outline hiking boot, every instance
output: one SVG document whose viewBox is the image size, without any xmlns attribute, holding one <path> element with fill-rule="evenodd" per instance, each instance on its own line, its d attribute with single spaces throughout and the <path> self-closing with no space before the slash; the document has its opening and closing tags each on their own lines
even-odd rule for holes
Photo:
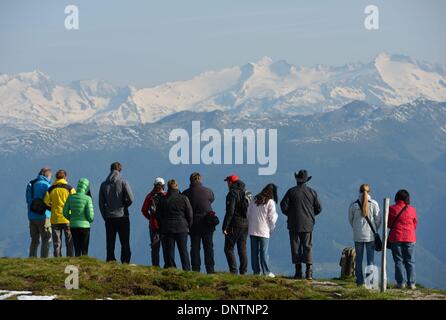
<svg viewBox="0 0 446 320">
<path fill-rule="evenodd" d="M 313 280 L 313 273 L 312 266 L 311 264 L 307 264 L 306 267 L 306 279 L 309 280 Z"/>
<path fill-rule="evenodd" d="M 298 264 L 295 264 L 295 272 L 294 279 L 301 279 L 303 278 L 302 269 L 302 265 L 300 263 L 296 263 Z"/>
</svg>

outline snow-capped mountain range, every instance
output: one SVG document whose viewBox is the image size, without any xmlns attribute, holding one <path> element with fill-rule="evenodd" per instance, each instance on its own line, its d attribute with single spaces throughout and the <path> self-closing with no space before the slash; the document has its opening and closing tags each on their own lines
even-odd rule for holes
<svg viewBox="0 0 446 320">
<path fill-rule="evenodd" d="M 371 63 L 353 63 L 340 67 L 332 67 L 320 65 L 313 67 L 301 67 L 290 64 L 285 61 L 274 61 L 266 57 L 255 63 L 203 73 L 187 81 L 170 82 L 153 87 L 139 89 L 131 86 L 118 87 L 101 80 L 80 80 L 67 85 L 56 84 L 48 75 L 38 71 L 13 75 L 0 74 L 0 124 L 23 129 L 32 127 L 49 128 L 56 128 L 78 123 L 89 123 L 121 125 L 135 125 L 155 122 L 169 115 L 183 111 L 207 112 L 216 110 L 233 112 L 242 115 L 307 115 L 337 109 L 355 100 L 364 101 L 370 104 L 381 106 L 397 106 L 421 99 L 441 102 L 446 100 L 446 67 L 417 61 L 407 56 L 380 53 Z"/>
</svg>

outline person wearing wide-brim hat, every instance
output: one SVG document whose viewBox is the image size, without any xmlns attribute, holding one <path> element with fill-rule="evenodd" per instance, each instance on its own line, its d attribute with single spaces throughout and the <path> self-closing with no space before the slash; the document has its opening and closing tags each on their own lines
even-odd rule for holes
<svg viewBox="0 0 446 320">
<path fill-rule="evenodd" d="M 302 263 L 306 263 L 306 279 L 311 280 L 313 276 L 312 243 L 312 234 L 315 221 L 315 216 L 321 212 L 321 206 L 316 191 L 306 185 L 307 182 L 311 180 L 312 176 L 309 176 L 307 170 L 301 170 L 294 174 L 297 184 L 295 187 L 289 189 L 282 200 L 280 204 L 283 213 L 288 217 L 287 224 L 289 231 L 292 257 L 292 261 L 295 266 L 296 272 L 294 277 L 297 279 L 303 278 L 302 271 Z"/>
<path fill-rule="evenodd" d="M 308 176 L 308 174 L 307 170 L 300 170 L 299 172 L 295 172 L 294 175 L 297 183 L 305 183 L 311 180 L 312 176 Z"/>
</svg>

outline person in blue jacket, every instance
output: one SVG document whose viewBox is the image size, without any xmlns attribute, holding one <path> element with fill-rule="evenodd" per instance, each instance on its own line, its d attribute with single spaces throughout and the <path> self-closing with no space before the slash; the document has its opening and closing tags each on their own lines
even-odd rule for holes
<svg viewBox="0 0 446 320">
<path fill-rule="evenodd" d="M 41 169 L 36 179 L 29 182 L 26 189 L 26 199 L 28 211 L 29 227 L 31 239 L 31 242 L 29 250 L 29 257 L 37 257 L 37 251 L 41 240 L 41 245 L 40 256 L 44 258 L 48 257 L 51 237 L 51 225 L 50 220 L 51 214 L 51 210 L 41 210 L 41 212 L 32 211 L 31 207 L 33 206 L 33 200 L 43 204 L 43 199 L 48 189 L 51 185 L 51 179 L 52 173 L 50 168 L 45 167 Z"/>
</svg>

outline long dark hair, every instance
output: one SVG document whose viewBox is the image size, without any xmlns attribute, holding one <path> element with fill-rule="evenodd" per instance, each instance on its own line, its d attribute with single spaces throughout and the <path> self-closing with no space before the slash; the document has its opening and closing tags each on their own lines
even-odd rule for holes
<svg viewBox="0 0 446 320">
<path fill-rule="evenodd" d="M 268 201 L 272 199 L 273 200 L 277 203 L 278 199 L 277 192 L 277 187 L 275 184 L 269 183 L 271 184 L 266 185 L 260 193 L 255 196 L 255 202 L 257 206 L 263 205 L 267 204 Z"/>
</svg>

